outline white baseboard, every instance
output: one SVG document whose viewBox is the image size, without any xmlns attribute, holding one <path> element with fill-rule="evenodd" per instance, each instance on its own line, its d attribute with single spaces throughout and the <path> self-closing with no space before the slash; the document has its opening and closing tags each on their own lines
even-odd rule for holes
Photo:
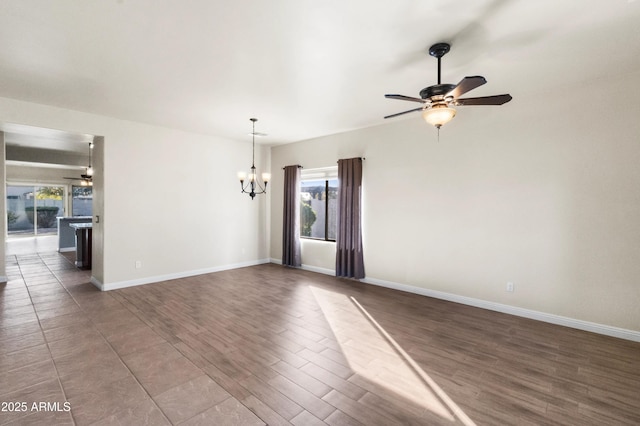
<svg viewBox="0 0 640 426">
<path fill-rule="evenodd" d="M 104 291 L 103 286 L 103 284 L 93 276 L 91 276 L 90 281 L 93 285 L 99 289 L 99 290 Z"/>
<path fill-rule="evenodd" d="M 234 269 L 262 264 L 269 263 L 270 259 L 260 259 L 258 260 L 238 263 L 218 266 L 214 267 L 169 274 L 157 276 L 147 277 L 139 279 L 109 283 L 101 283 L 93 277 L 91 278 L 91 282 L 102 291 L 106 291 L 113 290 L 135 286 L 154 283 L 188 277 L 227 270 Z"/>
<path fill-rule="evenodd" d="M 8 281 L 8 277 L 6 276 L 0 276 L 0 283 L 7 283 Z"/>
<path fill-rule="evenodd" d="M 66 247 L 62 248 L 60 248 L 59 247 L 58 252 L 69 252 L 76 251 L 76 248 L 74 247 Z"/>
<path fill-rule="evenodd" d="M 404 284 L 372 278 L 366 278 L 359 281 L 365 283 L 439 299 L 499 312 L 559 325 L 632 341 L 640 342 L 640 332 L 566 317 L 518 307 L 442 292 Z M 303 264 L 301 269 L 335 276 L 335 270 L 317 267 Z M 281 264 L 281 260 L 272 258 L 270 262 Z"/>
<path fill-rule="evenodd" d="M 449 293 L 426 289 L 403 284 L 371 278 L 364 278 L 362 282 L 411 293 L 449 301 L 499 312 L 559 325 L 623 339 L 640 342 L 640 332 L 571 318 L 523 308 L 453 294 Z"/>
</svg>

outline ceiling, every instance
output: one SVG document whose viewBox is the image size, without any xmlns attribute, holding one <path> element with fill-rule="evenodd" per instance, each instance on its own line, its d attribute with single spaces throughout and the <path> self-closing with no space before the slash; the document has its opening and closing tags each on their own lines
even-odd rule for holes
<svg viewBox="0 0 640 426">
<path fill-rule="evenodd" d="M 233 2 L 226 0 L 106 0 L 102 1 L 64 0 L 2 0 L 0 10 L 0 96 L 246 141 L 251 128 L 250 117 L 259 117 L 256 131 L 270 134 L 259 142 L 270 144 L 287 143 L 382 124 L 383 116 L 414 107 L 382 97 L 386 92 L 417 96 L 422 88 L 436 83 L 436 61 L 426 53 L 431 43 L 450 42 L 453 50 L 443 59 L 443 83 L 456 83 L 466 75 L 484 75 L 489 83 L 473 92 L 473 96 L 511 93 L 515 100 L 500 108 L 522 108 L 517 99 L 572 86 L 579 90 L 585 83 L 640 69 L 640 1 L 630 0 L 462 0 L 326 1 L 308 0 L 248 0 Z M 414 119 L 420 115 L 410 114 L 393 120 Z"/>
</svg>

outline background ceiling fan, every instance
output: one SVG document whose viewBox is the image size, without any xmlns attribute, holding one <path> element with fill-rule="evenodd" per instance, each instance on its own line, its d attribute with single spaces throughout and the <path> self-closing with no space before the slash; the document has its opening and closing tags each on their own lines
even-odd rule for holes
<svg viewBox="0 0 640 426">
<path fill-rule="evenodd" d="M 81 186 L 93 186 L 92 178 L 93 177 L 85 174 L 81 174 L 80 177 L 65 177 L 63 178 L 71 180 L 79 181 L 81 182 Z"/>
<path fill-rule="evenodd" d="M 420 90 L 420 98 L 413 97 L 396 94 L 386 94 L 385 98 L 422 103 L 421 107 L 386 116 L 385 119 L 417 111 L 423 111 L 423 118 L 438 129 L 452 119 L 457 112 L 453 107 L 460 106 L 483 105 L 501 105 L 509 101 L 513 98 L 508 94 L 471 98 L 460 98 L 460 96 L 486 83 L 486 79 L 481 76 L 466 76 L 456 85 L 441 83 L 441 59 L 450 49 L 450 45 L 446 43 L 437 43 L 429 48 L 429 54 L 438 60 L 438 83 Z"/>
<path fill-rule="evenodd" d="M 92 158 L 93 142 L 89 142 L 89 165 L 86 169 L 84 173 L 80 175 L 80 178 L 74 177 L 65 177 L 65 179 L 77 180 L 81 180 L 81 186 L 92 186 L 93 184 L 92 180 L 93 176 Z"/>
</svg>

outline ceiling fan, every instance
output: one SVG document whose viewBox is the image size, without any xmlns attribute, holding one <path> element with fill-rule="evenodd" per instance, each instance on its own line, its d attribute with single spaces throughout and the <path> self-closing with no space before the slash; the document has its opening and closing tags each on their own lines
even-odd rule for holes
<svg viewBox="0 0 640 426">
<path fill-rule="evenodd" d="M 460 98 L 460 96 L 486 83 L 486 79 L 481 76 L 465 76 L 457 85 L 441 83 L 441 58 L 450 51 L 451 46 L 447 43 L 437 43 L 429 48 L 429 54 L 438 60 L 438 83 L 420 90 L 420 98 L 413 97 L 396 94 L 385 94 L 385 98 L 422 103 L 421 107 L 386 116 L 385 119 L 417 111 L 423 111 L 423 117 L 428 123 L 433 125 L 439 130 L 441 126 L 449 122 L 455 116 L 456 110 L 452 107 L 479 105 L 501 105 L 510 101 L 512 97 L 508 94 L 470 98 Z"/>
<path fill-rule="evenodd" d="M 90 159 L 88 168 L 87 166 L 84 174 L 80 174 L 80 178 L 70 177 L 65 177 L 65 179 L 77 180 L 81 180 L 81 186 L 93 186 L 93 173 L 94 171 L 92 165 L 92 158 L 93 142 L 89 142 L 89 159 Z"/>
<path fill-rule="evenodd" d="M 79 181 L 81 182 L 81 186 L 93 186 L 93 184 L 92 177 L 83 174 L 80 178 L 74 177 L 64 177 L 64 179 L 74 180 Z"/>
</svg>

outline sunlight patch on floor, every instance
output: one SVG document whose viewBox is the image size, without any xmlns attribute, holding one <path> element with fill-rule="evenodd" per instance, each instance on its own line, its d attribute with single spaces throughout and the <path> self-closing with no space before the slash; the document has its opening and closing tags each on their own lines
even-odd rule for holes
<svg viewBox="0 0 640 426">
<path fill-rule="evenodd" d="M 475 424 L 393 339 L 358 302 L 355 298 L 350 298 L 345 295 L 311 286 L 312 291 L 332 329 L 352 370 L 359 375 L 441 417 L 452 422 L 460 422 L 468 426 Z"/>
</svg>

